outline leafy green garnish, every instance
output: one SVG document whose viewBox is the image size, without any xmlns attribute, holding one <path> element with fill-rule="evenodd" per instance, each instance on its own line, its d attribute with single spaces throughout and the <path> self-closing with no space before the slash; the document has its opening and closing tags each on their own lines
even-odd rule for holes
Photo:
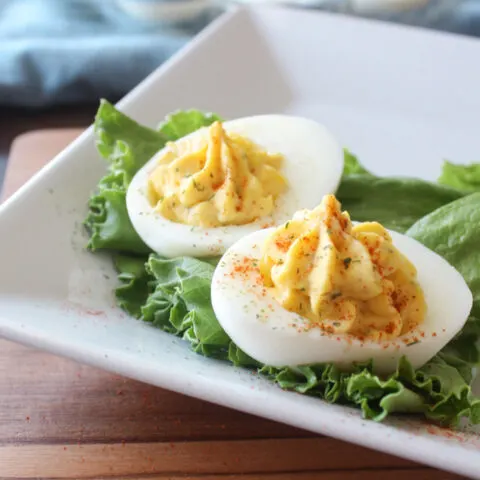
<svg viewBox="0 0 480 480">
<path fill-rule="evenodd" d="M 152 254 L 145 265 L 142 261 L 126 257 L 118 257 L 116 263 L 121 284 L 116 290 L 116 296 L 120 305 L 129 312 L 154 326 L 181 337 L 190 342 L 193 350 L 206 356 L 229 361 L 240 366 L 257 366 L 258 364 L 235 345 L 221 327 L 214 314 L 210 299 L 212 275 L 216 264 L 212 259 L 204 261 L 188 257 L 181 257 L 173 259 L 165 259 Z"/>
<path fill-rule="evenodd" d="M 405 357 L 401 358 L 396 372 L 386 378 L 382 379 L 373 373 L 371 364 L 357 366 L 351 373 L 342 372 L 333 365 L 313 365 L 301 367 L 277 369 L 265 367 L 261 370 L 283 388 L 320 397 L 331 403 L 338 403 L 358 406 L 362 411 L 365 418 L 381 421 L 389 414 L 397 412 L 408 413 L 423 413 L 426 417 L 443 424 L 457 424 L 461 417 L 470 417 L 474 422 L 478 420 L 478 401 L 473 398 L 468 382 L 460 373 L 457 360 L 450 364 L 448 358 L 438 355 L 423 367 L 415 371 Z"/>
<path fill-rule="evenodd" d="M 456 188 L 468 192 L 480 191 L 480 163 L 476 163 L 469 165 L 461 165 L 455 164 L 445 161 L 442 168 L 442 173 L 438 180 L 438 183 Z"/>
<path fill-rule="evenodd" d="M 155 277 L 156 288 L 142 310 L 144 320 L 148 322 L 155 322 L 158 302 L 164 307 L 165 302 L 169 302 L 174 315 L 167 317 L 162 317 L 162 321 L 168 321 L 166 328 L 181 336 L 191 342 L 194 351 L 219 358 L 227 358 L 228 347 L 230 340 L 218 322 L 211 307 L 210 295 L 211 289 L 211 281 L 214 269 L 213 265 L 193 258 L 185 257 L 167 260 L 151 255 L 146 268 Z M 162 308 L 162 316 L 164 312 Z"/>
<path fill-rule="evenodd" d="M 473 365 L 478 365 L 480 361 L 479 338 L 480 340 L 480 320 L 474 316 L 470 316 L 462 330 L 458 334 L 442 351 L 461 360 Z"/>
<path fill-rule="evenodd" d="M 354 174 L 344 176 L 337 192 L 337 197 L 342 205 L 342 209 L 347 210 L 354 221 L 377 221 L 387 228 L 400 232 L 404 232 L 420 218 L 438 208 L 462 197 L 464 193 L 449 187 L 439 185 L 417 179 L 407 178 L 375 177 L 369 174 Z"/>
<path fill-rule="evenodd" d="M 119 111 L 107 101 L 102 100 L 95 119 L 94 127 L 98 152 L 108 161 L 108 173 L 99 181 L 98 190 L 89 201 L 89 211 L 85 223 L 91 235 L 88 247 L 93 250 L 100 249 L 116 250 L 132 254 L 146 254 L 151 251 L 140 238 L 131 224 L 126 207 L 126 191 L 134 175 L 154 154 L 164 147 L 167 141 L 176 140 L 202 127 L 210 124 L 220 118 L 212 114 L 204 114 L 195 110 L 175 113 L 166 118 L 157 131 L 141 125 Z"/>
<path fill-rule="evenodd" d="M 177 111 L 167 116 L 163 122 L 159 125 L 158 130 L 168 141 L 175 141 L 201 128 L 209 125 L 216 121 L 220 121 L 222 119 L 214 113 L 204 113 L 197 110 L 189 110 L 187 111 Z"/>
<path fill-rule="evenodd" d="M 423 217 L 408 230 L 407 234 L 418 240 L 426 246 L 442 256 L 460 272 L 471 289 L 474 300 L 472 311 L 473 316 L 480 318 L 480 193 L 474 193 L 442 207 Z"/>
<path fill-rule="evenodd" d="M 364 174 L 373 175 L 361 164 L 356 156 L 348 150 L 349 149 L 344 148 L 344 168 L 343 175 Z"/>
<path fill-rule="evenodd" d="M 123 255 L 117 255 L 114 259 L 115 264 L 118 274 L 118 278 L 120 285 L 116 288 L 115 292 L 117 303 L 120 307 L 131 315 L 137 318 L 141 317 L 142 308 L 145 304 L 152 290 L 152 283 L 153 279 L 148 273 L 146 269 L 146 257 L 135 257 Z"/>
</svg>

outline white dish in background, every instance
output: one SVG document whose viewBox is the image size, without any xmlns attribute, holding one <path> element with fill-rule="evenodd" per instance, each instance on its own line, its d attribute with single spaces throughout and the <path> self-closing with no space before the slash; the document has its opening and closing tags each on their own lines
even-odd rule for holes
<svg viewBox="0 0 480 480">
<path fill-rule="evenodd" d="M 465 163 L 479 158 L 480 142 L 477 135 L 480 107 L 480 65 L 473 60 L 480 57 L 480 44 L 477 40 L 326 14 L 269 8 L 250 11 L 240 10 L 226 14 L 119 103 L 121 110 L 152 127 L 167 113 L 178 108 L 197 108 L 215 111 L 228 118 L 264 113 L 286 113 L 310 116 L 326 125 L 377 174 L 408 174 L 433 180 L 438 174 L 443 157 Z M 480 478 L 480 437 L 473 427 L 455 435 L 419 420 L 399 416 L 381 424 L 362 420 L 357 410 L 327 404 L 317 399 L 285 392 L 248 372 L 192 353 L 184 342 L 129 317 L 115 307 L 112 294 L 115 278 L 109 257 L 85 252 L 86 235 L 82 227 L 88 197 L 106 168 L 95 150 L 91 128 L 0 207 L 0 265 L 0 334 L 8 338 L 134 378 L 244 411 L 367 446 L 461 474 Z"/>
<path fill-rule="evenodd" d="M 117 5 L 126 13 L 132 17 L 139 20 L 146 21 L 181 22 L 186 22 L 196 18 L 200 15 L 204 13 L 207 9 L 212 7 L 211 0 L 153 0 L 117 0 Z"/>
</svg>

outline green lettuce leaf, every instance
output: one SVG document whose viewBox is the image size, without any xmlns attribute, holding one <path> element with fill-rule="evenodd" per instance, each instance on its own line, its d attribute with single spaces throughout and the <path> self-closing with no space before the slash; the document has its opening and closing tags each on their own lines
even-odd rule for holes
<svg viewBox="0 0 480 480">
<path fill-rule="evenodd" d="M 473 423 L 479 423 L 480 419 L 479 413 L 480 405 L 480 400 L 474 397 L 469 384 L 463 375 L 460 367 L 461 361 L 457 359 L 445 356 L 440 353 L 425 365 L 416 371 L 410 365 L 406 364 L 400 369 L 400 373 L 412 386 L 417 392 L 422 394 L 426 400 L 426 409 L 425 413 L 428 418 L 444 425 L 457 425 L 461 418 L 466 417 Z M 463 368 L 469 369 L 474 368 L 470 365 L 463 363 Z M 470 379 L 472 374 L 470 371 Z"/>
<path fill-rule="evenodd" d="M 442 168 L 442 173 L 438 180 L 438 183 L 468 192 L 480 191 L 480 163 L 475 163 L 468 165 L 461 165 L 455 164 L 445 161 Z"/>
<path fill-rule="evenodd" d="M 238 348 L 231 340 L 221 327 L 213 311 L 210 298 L 211 288 L 211 282 L 215 265 L 213 260 L 205 261 L 187 257 L 181 257 L 173 259 L 165 259 L 155 255 L 151 255 L 146 266 L 146 270 L 154 280 L 155 289 L 148 297 L 141 311 L 143 320 L 171 333 L 181 337 L 189 342 L 194 351 L 206 356 L 231 361 L 234 365 L 254 367 L 259 364 Z M 129 287 L 135 290 L 139 289 L 130 283 Z"/>
<path fill-rule="evenodd" d="M 214 266 L 206 262 L 192 258 L 184 257 L 173 259 L 165 259 L 152 255 L 148 261 L 147 268 L 156 280 L 156 287 L 152 297 L 156 302 L 160 298 L 171 302 L 173 307 L 181 304 L 180 310 L 188 312 L 184 317 L 175 321 L 170 321 L 171 326 L 177 329 L 176 334 L 181 334 L 192 343 L 193 350 L 212 349 L 218 346 L 220 356 L 225 358 L 230 341 L 218 322 L 213 312 L 210 299 L 212 274 L 213 276 Z M 143 311 L 143 319 L 149 322 L 153 312 L 148 301 Z"/>
<path fill-rule="evenodd" d="M 90 239 L 87 247 L 93 250 L 102 249 L 108 249 L 115 250 L 137 254 L 146 254 L 151 251 L 140 238 L 134 229 L 130 221 L 127 210 L 125 200 L 126 191 L 122 188 L 110 188 L 106 186 L 102 186 L 97 193 L 92 196 L 89 202 L 89 212 L 87 217 L 85 223 L 90 232 Z"/>
<path fill-rule="evenodd" d="M 474 193 L 437 209 L 414 224 L 406 233 L 411 236 L 442 256 L 461 273 L 469 286 L 474 300 L 471 315 L 463 329 L 442 351 L 452 357 L 477 365 L 480 361 L 480 350 L 479 346 L 480 328 L 480 251 L 478 247 L 480 240 L 480 193 Z"/>
<path fill-rule="evenodd" d="M 190 342 L 193 350 L 204 355 L 227 360 L 230 340 L 219 324 L 213 312 L 210 299 L 211 282 L 214 266 L 207 262 L 188 257 L 183 257 L 172 259 L 164 259 L 152 254 L 148 261 L 147 269 L 155 280 L 155 289 L 142 309 L 142 319 L 183 338 Z"/>
<path fill-rule="evenodd" d="M 106 100 L 102 100 L 95 118 L 94 128 L 97 148 L 102 157 L 106 159 L 113 171 L 124 175 L 124 186 L 128 186 L 135 173 L 160 149 L 165 145 L 167 139 L 162 133 L 141 125 L 119 111 Z"/>
<path fill-rule="evenodd" d="M 177 111 L 167 116 L 163 122 L 159 125 L 158 130 L 168 141 L 175 141 L 201 128 L 209 125 L 216 121 L 221 121 L 221 118 L 215 114 L 211 113 L 204 113 L 197 110 L 189 110 L 187 111 Z"/>
<path fill-rule="evenodd" d="M 473 365 L 478 365 L 480 362 L 480 348 L 479 344 L 480 334 L 480 320 L 474 316 L 470 316 L 462 330 L 457 335 L 443 350 L 444 353 L 466 362 Z"/>
<path fill-rule="evenodd" d="M 352 220 L 359 221 L 378 221 L 387 228 L 400 232 L 404 232 L 419 219 L 440 207 L 461 197 L 465 194 L 452 188 L 431 183 L 422 180 L 410 178 L 403 178 L 375 177 L 369 174 L 351 174 L 343 177 L 336 196 L 342 204 L 342 208 L 350 213 Z"/>
<path fill-rule="evenodd" d="M 192 110 L 177 112 L 167 117 L 157 131 L 141 125 L 119 111 L 107 101 L 102 100 L 96 116 L 94 125 L 97 149 L 108 162 L 108 173 L 100 180 L 97 191 L 89 200 L 89 210 L 85 224 L 90 233 L 88 246 L 91 250 L 106 249 L 120 251 L 131 254 L 147 254 L 151 251 L 140 238 L 131 224 L 126 207 L 126 192 L 129 184 L 136 172 L 158 151 L 165 146 L 167 141 L 176 140 L 202 127 L 210 124 L 219 118 L 215 115 Z"/>
<path fill-rule="evenodd" d="M 349 149 L 344 148 L 344 168 L 343 175 L 364 174 L 372 175 L 368 170 L 363 167 L 356 156 L 348 150 Z"/>
<path fill-rule="evenodd" d="M 142 314 L 142 308 L 147 301 L 149 295 L 151 294 L 153 277 L 146 270 L 146 257 L 135 257 L 123 255 L 116 255 L 114 259 L 115 266 L 118 273 L 118 278 L 120 285 L 116 288 L 115 293 L 117 304 L 124 310 L 136 318 L 140 318 Z"/>
<path fill-rule="evenodd" d="M 457 359 L 451 359 L 440 354 L 435 357 L 423 367 L 415 371 L 405 357 L 401 359 L 395 373 L 383 379 L 374 374 L 370 364 L 356 367 L 354 371 L 349 373 L 343 372 L 333 365 L 316 365 L 282 368 L 263 367 L 260 371 L 282 388 L 322 398 L 330 403 L 337 403 L 360 408 L 364 417 L 380 422 L 392 413 L 423 413 L 427 418 L 444 425 L 456 425 L 464 416 L 474 423 L 479 423 L 480 400 L 474 398 L 471 392 L 469 381 L 462 376 L 466 368 L 471 374 L 472 366 Z"/>
<path fill-rule="evenodd" d="M 474 300 L 472 314 L 475 318 L 480 318 L 480 200 L 480 193 L 475 193 L 457 200 L 437 209 L 419 220 L 408 230 L 407 234 L 418 240 L 426 246 L 443 257 L 460 272 L 471 289 Z"/>
</svg>

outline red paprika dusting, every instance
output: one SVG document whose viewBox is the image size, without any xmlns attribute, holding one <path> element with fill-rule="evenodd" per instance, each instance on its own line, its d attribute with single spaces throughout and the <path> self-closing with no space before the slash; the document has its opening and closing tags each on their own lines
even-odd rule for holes
<svg viewBox="0 0 480 480">
<path fill-rule="evenodd" d="M 283 237 L 279 237 L 279 238 L 275 240 L 275 245 L 279 250 L 283 252 L 287 252 L 290 247 L 292 243 L 292 241 L 287 237 L 288 238 Z"/>
<path fill-rule="evenodd" d="M 437 436 L 442 436 L 449 439 L 453 439 L 458 441 L 462 443 L 466 443 L 467 439 L 463 434 L 456 432 L 447 427 L 435 426 L 431 425 L 427 425 L 426 430 L 429 434 Z"/>
<path fill-rule="evenodd" d="M 389 322 L 385 328 L 385 332 L 388 334 L 392 334 L 394 332 L 395 328 L 395 323 L 393 322 Z"/>
</svg>

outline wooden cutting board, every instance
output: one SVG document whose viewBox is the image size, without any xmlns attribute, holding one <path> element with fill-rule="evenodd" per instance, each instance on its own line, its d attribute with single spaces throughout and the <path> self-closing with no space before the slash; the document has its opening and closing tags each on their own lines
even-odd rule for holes
<svg viewBox="0 0 480 480">
<path fill-rule="evenodd" d="M 425 480 L 434 479 L 449 480 L 460 477 L 421 466 L 405 460 L 231 410 L 125 378 L 0 339 L 0 477 L 9 479 L 44 478 L 68 479 L 79 478 L 120 478 L 222 480 L 338 480 L 342 479 L 373 480 Z M 18 137 L 12 147 L 4 185 L 3 198 L 7 197 L 68 144 L 81 131 L 69 129 L 34 131 Z"/>
</svg>

